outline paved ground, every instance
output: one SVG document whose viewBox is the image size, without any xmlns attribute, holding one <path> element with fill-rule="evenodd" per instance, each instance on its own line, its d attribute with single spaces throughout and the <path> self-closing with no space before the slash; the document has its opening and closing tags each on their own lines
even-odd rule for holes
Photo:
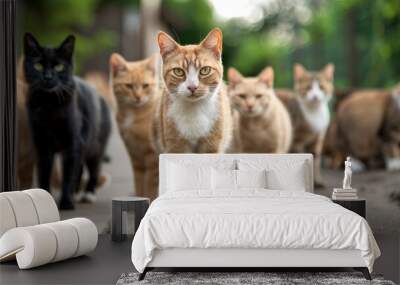
<svg viewBox="0 0 400 285">
<path fill-rule="evenodd" d="M 110 183 L 104 187 L 97 190 L 97 201 L 93 204 L 77 204 L 75 210 L 71 211 L 62 211 L 61 214 L 62 219 L 65 219 L 75 217 L 86 217 L 92 220 L 97 226 L 100 233 L 104 233 L 109 232 L 110 228 L 111 214 L 111 201 L 112 197 L 131 195 L 133 195 L 133 178 L 129 159 L 125 148 L 116 128 L 114 126 L 114 130 L 110 140 L 109 147 L 107 152 L 111 158 L 111 162 L 103 164 L 103 172 L 108 174 L 112 177 Z"/>
<path fill-rule="evenodd" d="M 374 232 L 387 232 L 400 231 L 400 172 L 372 171 L 353 174 L 353 186 L 359 189 L 359 196 L 367 199 L 367 219 L 371 226 Z M 111 158 L 111 162 L 103 165 L 103 171 L 111 176 L 111 183 L 105 187 L 98 190 L 98 201 L 94 204 L 78 204 L 76 210 L 72 211 L 63 211 L 61 214 L 63 219 L 78 216 L 83 216 L 89 218 L 95 222 L 101 234 L 109 231 L 109 222 L 111 218 L 111 201 L 112 197 L 127 195 L 133 195 L 133 180 L 130 163 L 124 146 L 115 127 L 110 142 L 108 152 Z M 323 170 L 322 174 L 326 181 L 327 187 L 323 189 L 316 189 L 315 193 L 330 196 L 333 188 L 341 185 L 344 172 L 340 171 Z"/>
<path fill-rule="evenodd" d="M 130 258 L 130 249 L 131 239 L 121 243 L 112 243 L 109 236 L 101 236 L 96 250 L 89 255 L 29 270 L 18 270 L 14 261 L 0 266 L 0 284 L 114 284 L 122 272 L 134 271 Z M 383 256 L 376 261 L 375 271 L 396 282 L 400 280 L 399 272 L 400 252 L 400 235 L 395 231 L 400 231 L 400 173 L 390 173 L 383 171 L 374 171 L 355 174 L 353 180 L 353 185 L 359 189 L 360 196 L 367 199 L 367 218 L 374 232 Z M 133 194 L 133 182 L 130 164 L 126 151 L 117 132 L 114 133 L 111 139 L 108 152 L 112 160 L 104 165 L 103 171 L 111 175 L 112 179 L 111 183 L 98 191 L 98 201 L 94 204 L 78 204 L 75 211 L 63 211 L 61 215 L 63 219 L 79 216 L 88 217 L 96 223 L 100 233 L 110 232 L 109 222 L 111 218 L 111 197 Z M 326 170 L 322 173 L 328 186 L 324 189 L 317 189 L 315 193 L 330 196 L 332 188 L 340 186 L 343 175 L 341 171 L 332 171 Z"/>
</svg>

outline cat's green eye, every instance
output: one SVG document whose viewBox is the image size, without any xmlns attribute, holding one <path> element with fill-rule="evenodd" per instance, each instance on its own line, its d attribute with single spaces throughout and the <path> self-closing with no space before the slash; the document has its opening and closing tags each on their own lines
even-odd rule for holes
<svg viewBox="0 0 400 285">
<path fill-rule="evenodd" d="M 39 63 L 35 63 L 34 66 L 34 68 L 38 71 L 42 71 L 43 69 L 43 65 Z"/>
<path fill-rule="evenodd" d="M 185 74 L 184 70 L 181 68 L 174 68 L 173 71 L 174 75 L 176 75 L 178 77 L 183 77 Z"/>
<path fill-rule="evenodd" d="M 62 64 L 56 64 L 58 65 L 54 66 L 54 70 L 57 72 L 62 72 L 64 69 L 64 65 Z"/>
<path fill-rule="evenodd" d="M 200 75 L 204 76 L 208 75 L 211 71 L 211 67 L 207 66 L 205 66 L 201 68 L 200 71 Z"/>
</svg>

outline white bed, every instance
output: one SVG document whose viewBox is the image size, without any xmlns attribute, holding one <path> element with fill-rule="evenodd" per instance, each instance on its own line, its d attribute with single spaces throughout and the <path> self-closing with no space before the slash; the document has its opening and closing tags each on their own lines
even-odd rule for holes
<svg viewBox="0 0 400 285">
<path fill-rule="evenodd" d="M 132 262 L 143 278 L 147 270 L 156 267 L 322 267 L 349 267 L 360 268 L 368 279 L 372 269 L 374 261 L 381 254 L 366 220 L 322 196 L 313 194 L 312 155 L 308 154 L 162 154 L 160 158 L 160 197 L 153 202 L 141 223 L 132 243 Z M 263 182 L 264 172 L 266 185 L 259 184 Z M 230 183 L 230 174 L 235 175 Z"/>
</svg>

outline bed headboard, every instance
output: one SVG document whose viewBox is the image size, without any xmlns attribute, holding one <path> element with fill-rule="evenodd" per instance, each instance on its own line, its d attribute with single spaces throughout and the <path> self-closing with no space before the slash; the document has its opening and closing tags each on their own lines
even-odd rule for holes
<svg viewBox="0 0 400 285">
<path fill-rule="evenodd" d="M 288 173 L 294 167 L 290 167 L 300 163 L 304 165 L 306 170 L 306 176 L 298 181 L 307 192 L 314 192 L 313 171 L 313 154 L 161 154 L 159 158 L 159 196 L 165 192 L 165 188 L 167 177 L 167 166 L 168 162 L 184 163 L 182 164 L 220 167 L 220 165 L 232 165 L 233 169 L 237 169 L 238 162 L 261 163 L 273 166 L 275 170 L 282 170 L 282 173 Z"/>
</svg>

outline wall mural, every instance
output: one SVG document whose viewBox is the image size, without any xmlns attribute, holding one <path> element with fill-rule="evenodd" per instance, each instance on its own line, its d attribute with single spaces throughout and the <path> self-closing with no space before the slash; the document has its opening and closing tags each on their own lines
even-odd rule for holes
<svg viewBox="0 0 400 285">
<path fill-rule="evenodd" d="M 34 4 L 21 0 L 16 42 L 18 47 L 17 97 L 18 127 L 18 187 L 23 190 L 34 186 L 49 190 L 57 199 L 60 209 L 82 211 L 82 203 L 90 204 L 95 209 L 104 203 L 108 205 L 101 213 L 102 227 L 105 232 L 109 203 L 113 196 L 130 194 L 155 199 L 158 194 L 158 154 L 163 153 L 313 153 L 315 193 L 331 197 L 334 188 L 341 188 L 345 157 L 351 157 L 353 175 L 351 186 L 358 190 L 358 195 L 368 200 L 367 216 L 374 230 L 386 232 L 400 227 L 400 203 L 400 123 L 399 47 L 390 40 L 400 30 L 398 7 L 391 7 L 396 16 L 385 15 L 381 2 L 367 1 L 346 6 L 340 2 L 319 1 L 295 5 L 286 1 L 275 5 L 264 3 L 247 8 L 239 5 L 229 13 L 223 10 L 217 1 L 187 1 L 167 0 L 152 8 L 139 1 L 110 1 L 107 6 L 101 1 L 62 1 L 62 5 L 45 10 L 49 0 L 41 0 Z M 367 22 L 377 16 L 382 29 L 367 29 L 361 24 Z M 138 13 L 140 6 L 142 12 L 151 14 L 153 18 L 143 17 Z M 373 38 L 376 45 L 361 45 Z M 193 13 L 192 5 L 205 13 Z M 86 11 L 76 15 L 75 10 Z M 364 5 L 375 8 L 365 10 Z M 159 13 L 149 13 L 155 8 Z"/>
</svg>

